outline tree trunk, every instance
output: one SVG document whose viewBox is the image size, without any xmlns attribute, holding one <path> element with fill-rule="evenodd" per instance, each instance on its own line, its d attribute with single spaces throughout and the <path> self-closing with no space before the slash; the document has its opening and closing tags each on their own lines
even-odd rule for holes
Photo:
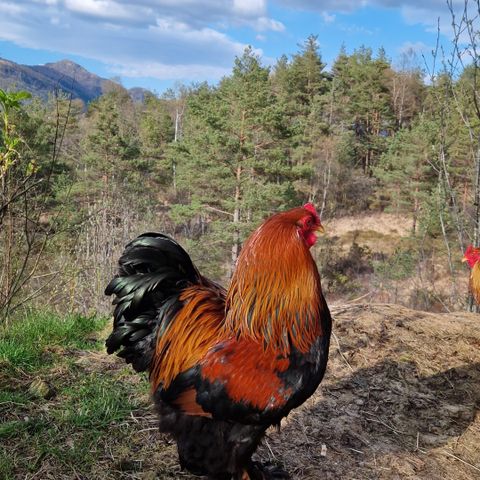
<svg viewBox="0 0 480 480">
<path fill-rule="evenodd" d="M 321 219 L 326 208 L 326 206 L 328 191 L 330 183 L 331 175 L 331 162 L 329 156 L 329 154 L 327 154 L 327 168 L 324 172 L 323 177 L 323 189 L 322 202 L 319 214 Z"/>
<path fill-rule="evenodd" d="M 475 181 L 474 204 L 475 208 L 474 219 L 474 246 L 477 247 L 479 246 L 480 234 L 480 138 L 479 140 L 479 146 L 477 150 L 476 157 L 476 177 Z"/>
<path fill-rule="evenodd" d="M 239 228 L 240 216 L 241 184 L 243 167 L 242 166 L 246 160 L 245 155 L 242 155 L 242 157 L 237 159 L 237 163 L 235 175 L 235 192 L 234 201 L 233 224 L 233 233 L 231 255 L 231 260 L 230 277 L 232 276 L 240 251 L 240 232 Z M 242 151 L 245 141 L 245 121 L 246 113 L 243 109 L 241 116 L 241 120 L 239 138 L 240 148 Z"/>
<path fill-rule="evenodd" d="M 418 184 L 415 188 L 414 206 L 413 211 L 413 212 L 412 232 L 414 236 L 416 233 L 416 229 L 418 216 L 419 204 L 418 193 L 419 195 L 419 189 Z"/>
<path fill-rule="evenodd" d="M 183 114 L 183 110 L 184 109 L 180 110 L 177 104 L 175 115 L 174 138 L 174 143 L 177 143 L 180 137 L 180 121 Z M 176 161 L 173 157 L 172 164 L 172 184 L 175 197 L 177 194 L 176 170 Z"/>
<path fill-rule="evenodd" d="M 233 220 L 233 239 L 231 253 L 231 263 L 230 276 L 232 275 L 240 252 L 240 233 L 239 229 L 240 215 L 241 184 L 242 167 L 239 163 L 236 170 L 236 181 L 235 190 Z"/>
</svg>

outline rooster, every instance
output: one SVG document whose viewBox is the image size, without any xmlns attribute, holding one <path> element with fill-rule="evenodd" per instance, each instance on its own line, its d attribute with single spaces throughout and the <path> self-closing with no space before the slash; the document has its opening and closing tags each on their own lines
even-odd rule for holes
<svg viewBox="0 0 480 480">
<path fill-rule="evenodd" d="M 471 270 L 469 285 L 470 290 L 477 304 L 480 304 L 480 248 L 476 248 L 471 245 L 469 245 L 466 250 L 462 261 L 467 262 Z"/>
<path fill-rule="evenodd" d="M 201 275 L 183 248 L 168 236 L 158 233 L 146 233 L 129 243 L 119 261 L 119 272 L 106 288 L 106 295 L 115 295 L 114 328 L 106 343 L 108 354 L 117 351 L 137 371 L 148 371 L 154 400 L 159 416 L 161 431 L 171 434 L 176 442 L 181 466 L 194 474 L 218 480 L 253 480 L 290 478 L 283 469 L 254 462 L 251 458 L 268 427 L 280 424 L 281 419 L 312 395 L 323 378 L 327 363 L 331 328 L 331 316 L 322 292 L 319 273 L 309 250 L 316 242 L 316 232 L 323 229 L 314 205 L 309 204 L 273 215 L 254 231 L 242 249 L 228 290 Z"/>
</svg>

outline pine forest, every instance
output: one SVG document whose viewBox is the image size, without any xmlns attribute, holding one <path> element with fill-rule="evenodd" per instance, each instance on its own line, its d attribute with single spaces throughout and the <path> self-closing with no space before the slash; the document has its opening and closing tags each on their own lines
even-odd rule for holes
<svg viewBox="0 0 480 480">
<path fill-rule="evenodd" d="M 480 145 L 480 108 L 478 102 L 478 55 L 464 64 L 457 47 L 449 58 L 439 50 L 426 59 L 409 50 L 393 61 L 383 52 L 363 47 L 350 52 L 343 46 L 329 71 L 322 59 L 317 36 L 311 35 L 293 56 L 283 56 L 270 68 L 249 48 L 236 58 L 231 73 L 216 84 L 179 84 L 161 95 L 148 95 L 142 103 L 135 103 L 119 84 L 88 105 L 58 93 L 45 102 L 19 91 L 0 91 L 1 131 L 0 251 L 0 316 L 4 321 L 17 311 L 41 305 L 61 312 L 108 313 L 109 303 L 102 293 L 115 268 L 115 262 L 127 242 L 143 231 L 161 231 L 180 240 L 202 272 L 223 283 L 228 280 L 244 239 L 268 214 L 310 201 L 317 206 L 327 230 L 315 248 L 328 298 L 348 301 L 363 296 L 370 301 L 399 303 L 415 309 L 446 311 L 474 308 L 468 298 L 467 271 L 461 260 L 466 246 L 479 241 Z M 340 228 L 343 221 L 353 225 L 346 234 Z"/>
</svg>

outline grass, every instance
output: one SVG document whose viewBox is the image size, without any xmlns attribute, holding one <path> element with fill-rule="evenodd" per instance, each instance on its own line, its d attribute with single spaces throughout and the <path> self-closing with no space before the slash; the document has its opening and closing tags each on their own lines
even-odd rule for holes
<svg viewBox="0 0 480 480">
<path fill-rule="evenodd" d="M 0 329 L 0 365 L 4 363 L 28 371 L 34 371 L 52 364 L 58 358 L 54 355 L 56 346 L 62 349 L 70 348 L 87 349 L 94 347 L 100 348 L 100 342 L 91 339 L 89 335 L 102 329 L 106 324 L 108 320 L 91 317 L 85 317 L 78 315 L 72 315 L 60 316 L 45 312 L 32 311 L 22 318 L 18 318 L 9 326 Z"/>
<path fill-rule="evenodd" d="M 61 411 L 55 413 L 56 420 L 61 423 L 66 423 L 77 428 L 91 428 L 98 429 L 108 427 L 112 422 L 121 421 L 139 406 L 136 396 L 137 392 L 132 392 L 125 383 L 119 382 L 117 378 L 99 377 L 97 373 L 93 373 L 81 378 L 81 381 L 63 390 L 66 400 Z"/>
<path fill-rule="evenodd" d="M 75 315 L 60 316 L 44 312 L 31 312 L 25 317 L 14 321 L 10 326 L 0 329 L 0 479 L 28 478 L 34 474 L 39 478 L 54 478 L 47 474 L 49 470 L 66 472 L 61 478 L 103 478 L 92 472 L 99 459 L 104 458 L 109 442 L 114 442 L 128 434 L 132 421 L 131 412 L 146 410 L 148 403 L 148 383 L 138 375 L 134 375 L 129 367 L 103 354 L 103 341 L 101 332 L 106 327 L 106 320 Z M 29 388 L 34 380 L 47 382 L 56 393 L 48 399 L 32 395 Z"/>
</svg>

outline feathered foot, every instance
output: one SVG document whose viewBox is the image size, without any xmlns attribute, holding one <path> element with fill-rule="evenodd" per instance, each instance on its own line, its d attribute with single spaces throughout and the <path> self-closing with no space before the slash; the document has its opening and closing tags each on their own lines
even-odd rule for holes
<svg viewBox="0 0 480 480">
<path fill-rule="evenodd" d="M 244 469 L 242 473 L 237 476 L 235 480 L 291 480 L 291 476 L 287 472 L 281 468 L 271 463 L 267 463 L 263 464 L 259 462 L 251 462 L 249 466 L 245 469 Z"/>
</svg>

